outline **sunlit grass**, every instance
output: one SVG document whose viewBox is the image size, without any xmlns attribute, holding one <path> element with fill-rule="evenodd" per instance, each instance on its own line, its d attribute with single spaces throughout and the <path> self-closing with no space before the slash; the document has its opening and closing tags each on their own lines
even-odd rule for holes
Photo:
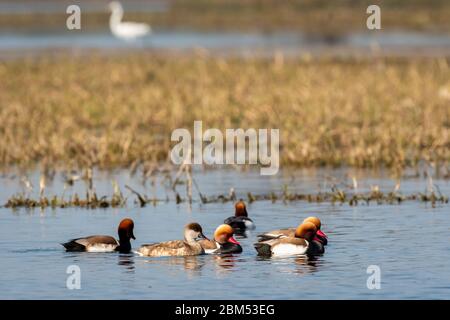
<svg viewBox="0 0 450 320">
<path fill-rule="evenodd" d="M 169 57 L 153 54 L 134 54 L 126 56 L 91 56 L 5 61 L 0 63 L 0 165 L 4 167 L 13 165 L 26 166 L 40 163 L 47 167 L 82 168 L 96 166 L 100 168 L 133 167 L 139 164 L 167 161 L 171 146 L 170 135 L 175 128 L 185 127 L 193 131 L 193 120 L 203 120 L 203 128 L 280 128 L 281 165 L 303 166 L 344 165 L 363 167 L 386 166 L 398 169 L 424 160 L 447 165 L 450 158 L 450 85 L 449 59 L 384 60 L 315 60 L 297 58 L 293 59 L 225 59 L 201 56 Z"/>
</svg>

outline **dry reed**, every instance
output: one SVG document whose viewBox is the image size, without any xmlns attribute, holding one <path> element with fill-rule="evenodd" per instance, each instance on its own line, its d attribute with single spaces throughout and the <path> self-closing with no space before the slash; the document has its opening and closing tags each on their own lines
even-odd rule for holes
<svg viewBox="0 0 450 320">
<path fill-rule="evenodd" d="M 151 170 L 152 163 L 166 161 L 171 147 L 170 136 L 173 129 L 183 127 L 192 130 L 193 120 L 203 120 L 203 128 L 280 128 L 281 165 L 303 166 L 344 165 L 360 167 L 387 166 L 396 169 L 414 165 L 422 160 L 447 166 L 450 156 L 450 76 L 448 59 L 370 60 L 284 59 L 281 64 L 269 59 L 214 58 L 206 56 L 166 57 L 155 54 L 133 54 L 125 57 L 111 56 L 65 57 L 54 60 L 47 58 L 0 62 L 0 132 L 2 139 L 0 146 L 0 167 L 13 166 L 26 167 L 40 162 L 44 171 L 60 166 L 66 168 L 97 168 L 127 167 L 132 171 L 141 165 Z"/>
</svg>

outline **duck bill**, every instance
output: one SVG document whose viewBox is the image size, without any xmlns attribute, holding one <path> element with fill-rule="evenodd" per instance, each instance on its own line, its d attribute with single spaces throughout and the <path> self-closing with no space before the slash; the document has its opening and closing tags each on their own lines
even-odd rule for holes
<svg viewBox="0 0 450 320">
<path fill-rule="evenodd" d="M 228 240 L 228 242 L 235 244 L 240 245 L 240 244 L 234 237 L 230 237 Z"/>
<path fill-rule="evenodd" d="M 202 233 L 200 233 L 198 237 L 198 239 L 210 240 Z"/>
<path fill-rule="evenodd" d="M 321 230 L 317 230 L 316 234 L 317 236 L 327 238 L 327 235 L 323 232 Z"/>
</svg>

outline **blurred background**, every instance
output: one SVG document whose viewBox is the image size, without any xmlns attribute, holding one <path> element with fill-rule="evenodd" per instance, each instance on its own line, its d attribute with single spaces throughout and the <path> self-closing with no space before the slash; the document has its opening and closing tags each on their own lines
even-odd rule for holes
<svg viewBox="0 0 450 320">
<path fill-rule="evenodd" d="M 392 55 L 441 55 L 450 53 L 450 3 L 446 0 L 395 0 L 389 1 L 355 0 L 326 1 L 322 0 L 174 0 L 123 0 L 124 21 L 142 22 L 152 26 L 152 35 L 135 41 L 125 41 L 112 35 L 109 27 L 110 11 L 107 0 L 16 0 L 0 0 L 0 56 L 15 50 L 17 55 L 32 50 L 53 49 L 76 50 L 89 48 L 98 50 L 123 48 L 163 50 L 186 50 L 203 48 L 221 53 L 267 53 L 276 50 L 289 54 L 309 53 L 317 55 L 330 54 L 346 55 L 373 52 Z M 366 28 L 367 8 L 371 3 L 381 6 L 382 31 L 371 31 Z M 66 8 L 73 4 L 79 5 L 82 13 L 81 30 L 66 30 Z"/>
<path fill-rule="evenodd" d="M 27 166 L 38 162 L 49 168 L 61 163 L 67 167 L 135 167 L 142 163 L 167 160 L 171 144 L 169 137 L 174 128 L 191 128 L 194 120 L 202 120 L 205 128 L 279 128 L 281 133 L 281 164 L 297 166 L 348 166 L 365 167 L 388 166 L 398 172 L 405 167 L 415 166 L 424 161 L 438 163 L 449 177 L 450 97 L 449 59 L 450 55 L 450 2 L 446 0 L 393 0 L 389 1 L 355 0 L 326 1 L 322 0 L 132 0 L 112 3 L 106 0 L 0 0 L 0 114 L 0 131 L 3 137 L 0 153 L 0 166 Z M 74 4 L 81 8 L 81 30 L 67 30 L 67 7 Z M 381 30 L 368 30 L 366 22 L 370 4 L 377 4 L 381 9 Z"/>
</svg>

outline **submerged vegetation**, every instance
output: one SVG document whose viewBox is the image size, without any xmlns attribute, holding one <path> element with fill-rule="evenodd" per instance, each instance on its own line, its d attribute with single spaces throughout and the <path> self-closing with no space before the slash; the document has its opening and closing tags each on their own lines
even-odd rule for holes
<svg viewBox="0 0 450 320">
<path fill-rule="evenodd" d="M 270 201 L 274 203 L 278 201 L 288 202 L 299 201 L 303 201 L 320 203 L 325 202 L 335 204 L 347 204 L 351 206 L 377 204 L 400 204 L 406 201 L 430 202 L 433 207 L 437 204 L 447 204 L 449 200 L 447 196 L 442 195 L 438 190 L 431 190 L 430 192 L 405 195 L 397 190 L 385 193 L 374 187 L 370 192 L 366 193 L 346 191 L 337 188 L 333 188 L 328 192 L 321 192 L 313 194 L 301 193 L 291 193 L 286 190 L 282 193 L 254 194 L 248 191 L 246 200 L 250 203 L 257 201 Z M 66 201 L 63 196 L 54 196 L 50 198 L 42 197 L 36 200 L 29 197 L 24 194 L 18 194 L 11 197 L 4 206 L 11 209 L 24 208 L 59 208 L 76 207 L 89 209 L 125 207 L 127 204 L 127 199 L 120 195 L 115 194 L 110 197 L 104 196 L 98 198 L 95 192 L 91 194 L 87 191 L 85 199 L 81 199 L 76 193 Z M 176 191 L 174 197 L 162 199 L 152 198 L 148 198 L 144 195 L 139 193 L 128 187 L 136 197 L 134 204 L 144 208 L 148 203 L 155 206 L 160 202 L 167 202 L 174 201 L 178 204 L 185 202 L 193 202 L 190 194 L 183 197 Z M 224 194 L 213 196 L 205 196 L 200 194 L 198 201 L 204 204 L 209 203 L 214 203 L 236 201 L 237 198 L 232 188 L 229 194 Z"/>
<path fill-rule="evenodd" d="M 92 169 L 87 169 L 82 173 L 62 174 L 64 181 L 62 195 L 51 194 L 47 189 L 47 178 L 52 185 L 55 179 L 56 173 L 46 178 L 45 173 L 41 173 L 39 185 L 39 195 L 37 199 L 33 197 L 33 185 L 26 176 L 22 176 L 21 181 L 23 191 L 11 196 L 3 206 L 11 209 L 26 208 L 52 209 L 74 207 L 90 209 L 126 207 L 134 198 L 133 205 L 143 207 L 150 205 L 155 206 L 163 202 L 167 203 L 172 202 L 177 204 L 186 203 L 190 206 L 195 202 L 202 204 L 236 202 L 239 198 L 250 203 L 257 201 L 270 201 L 274 203 L 280 201 L 285 203 L 301 201 L 318 203 L 347 204 L 351 206 L 377 204 L 400 204 L 406 201 L 413 201 L 429 203 L 434 207 L 438 204 L 447 204 L 449 200 L 448 196 L 443 195 L 438 185 L 434 183 L 433 179 L 428 170 L 424 171 L 427 184 L 426 189 L 422 192 L 404 194 L 400 189 L 401 181 L 397 180 L 395 187 L 389 191 L 381 191 L 379 186 L 371 183 L 370 188 L 359 189 L 357 177 L 353 176 L 350 184 L 347 180 L 349 176 L 342 179 L 331 176 L 324 176 L 324 185 L 319 187 L 319 191 L 315 193 L 299 193 L 291 190 L 293 180 L 288 184 L 283 184 L 281 190 L 258 194 L 241 190 L 238 195 L 233 187 L 226 194 L 207 195 L 203 193 L 192 172 L 192 166 L 184 164 L 176 172 L 162 168 L 155 168 L 150 173 L 145 171 L 139 172 L 141 179 L 134 180 L 146 189 L 147 182 L 151 184 L 152 195 L 148 196 L 146 191 L 138 191 L 126 183 L 124 186 L 128 193 L 125 196 L 115 178 L 111 180 L 113 192 L 111 196 L 98 196 L 94 182 Z M 78 194 L 73 187 L 77 181 L 84 182 L 85 190 L 85 197 L 81 197 L 82 189 L 78 189 Z M 161 186 L 166 194 L 157 196 L 157 185 Z M 186 190 L 179 190 L 180 186 Z"/>
<path fill-rule="evenodd" d="M 0 136 L 0 167 L 12 166 L 25 167 L 40 163 L 44 172 L 60 166 L 65 169 L 95 167 L 102 169 L 124 167 L 133 171 L 140 165 L 151 171 L 152 164 L 167 161 L 171 146 L 170 135 L 175 128 L 192 128 L 194 120 L 202 120 L 204 128 L 276 128 L 280 129 L 280 164 L 294 166 L 347 166 L 364 167 L 387 166 L 397 171 L 424 160 L 448 171 L 450 156 L 450 80 L 449 59 L 400 59 L 386 58 L 366 59 L 288 58 L 276 54 L 274 58 L 219 58 L 200 53 L 187 55 L 131 54 L 124 56 L 43 57 L 0 62 Z"/>
</svg>

